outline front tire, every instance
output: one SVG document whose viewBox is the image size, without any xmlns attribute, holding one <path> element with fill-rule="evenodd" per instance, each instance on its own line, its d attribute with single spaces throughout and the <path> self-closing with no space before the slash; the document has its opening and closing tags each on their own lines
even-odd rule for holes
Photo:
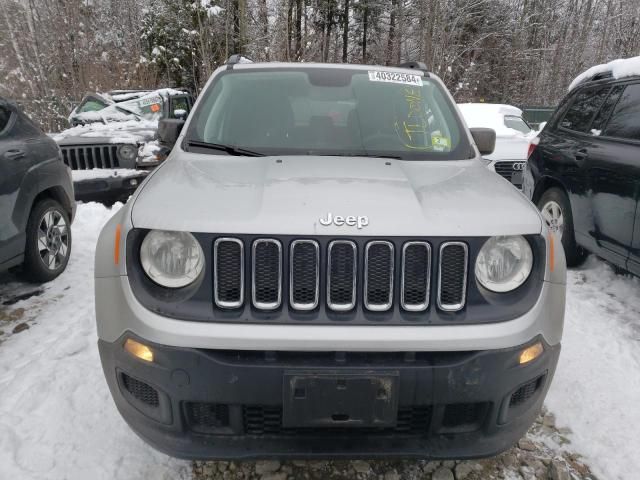
<svg viewBox="0 0 640 480">
<path fill-rule="evenodd" d="M 36 283 L 48 282 L 59 276 L 67 266 L 71 251 L 71 230 L 69 216 L 60 203 L 52 199 L 47 199 L 38 203 L 33 207 L 27 224 L 26 233 L 25 258 L 21 275 L 28 281 Z"/>
<path fill-rule="evenodd" d="M 576 266 L 583 262 L 586 257 L 586 253 L 582 247 L 578 246 L 575 240 L 575 233 L 571 208 L 567 195 L 560 188 L 552 187 L 544 192 L 539 200 L 537 205 L 549 230 L 560 237 L 565 253 L 566 261 L 568 266 Z"/>
</svg>

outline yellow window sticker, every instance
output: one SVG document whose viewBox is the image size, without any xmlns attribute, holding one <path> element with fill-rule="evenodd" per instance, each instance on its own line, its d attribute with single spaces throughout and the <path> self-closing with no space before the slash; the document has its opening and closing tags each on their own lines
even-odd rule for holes
<svg viewBox="0 0 640 480">
<path fill-rule="evenodd" d="M 445 151 L 450 150 L 451 146 L 451 142 L 449 138 L 444 136 L 436 135 L 432 135 L 432 145 L 434 150 L 439 151 Z"/>
</svg>

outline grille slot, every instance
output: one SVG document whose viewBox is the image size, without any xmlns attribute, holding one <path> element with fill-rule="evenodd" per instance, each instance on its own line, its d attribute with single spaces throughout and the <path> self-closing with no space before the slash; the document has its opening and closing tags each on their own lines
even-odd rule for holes
<svg viewBox="0 0 640 480">
<path fill-rule="evenodd" d="M 446 242 L 441 245 L 440 250 L 438 284 L 438 306 L 441 310 L 448 311 L 458 311 L 464 307 L 466 296 L 466 289 L 468 262 L 468 248 L 466 244 L 461 242 Z"/>
<path fill-rule="evenodd" d="M 417 312 L 427 310 L 429 303 L 431 265 L 431 246 L 426 242 L 408 242 L 403 245 L 402 258 L 401 304 L 403 309 L 413 312 Z"/>
<path fill-rule="evenodd" d="M 280 242 L 273 239 L 259 239 L 254 241 L 252 253 L 252 273 L 253 277 L 252 292 L 252 299 L 254 307 L 261 309 L 275 309 L 279 307 L 281 303 L 282 291 L 282 247 Z"/>
<path fill-rule="evenodd" d="M 356 303 L 356 281 L 357 259 L 357 248 L 355 243 L 351 241 L 341 240 L 335 240 L 330 243 L 328 248 L 327 302 L 330 309 L 337 311 L 347 311 L 353 309 Z"/>
<path fill-rule="evenodd" d="M 531 398 L 542 385 L 543 383 L 544 376 L 542 376 L 532 380 L 518 388 L 510 397 L 509 407 L 515 407 L 520 405 L 524 403 Z"/>
<path fill-rule="evenodd" d="M 157 390 L 146 383 L 136 379 L 122 372 L 122 381 L 126 390 L 137 400 L 151 407 L 156 408 L 159 406 L 159 398 Z"/>
<path fill-rule="evenodd" d="M 74 170 L 81 170 L 97 168 L 116 168 L 120 166 L 117 154 L 118 145 L 93 145 L 91 146 L 62 146 L 61 149 L 64 163 Z"/>
<path fill-rule="evenodd" d="M 496 172 L 497 173 L 504 178 L 510 181 L 514 171 L 513 167 L 515 163 L 519 163 L 521 162 L 509 161 L 500 161 L 495 163 L 494 167 Z"/>
<path fill-rule="evenodd" d="M 461 404 L 451 404 L 446 406 L 442 422 L 442 426 L 445 428 L 455 428 L 473 426 L 478 424 L 482 419 L 485 409 L 485 403 L 463 403 Z"/>
<path fill-rule="evenodd" d="M 385 241 L 372 241 L 367 244 L 365 248 L 365 265 L 364 282 L 365 307 L 372 311 L 386 311 L 392 306 L 393 296 L 394 247 L 392 243 Z"/>
<path fill-rule="evenodd" d="M 219 238 L 214 243 L 214 299 L 217 306 L 221 308 L 237 308 L 243 305 L 244 299 L 244 251 L 243 244 L 239 239 L 231 238 Z"/>
<path fill-rule="evenodd" d="M 432 412 L 432 406 L 416 406 L 398 407 L 397 422 L 395 427 L 382 428 L 370 427 L 355 427 L 293 428 L 283 428 L 282 423 L 282 406 L 244 405 L 243 412 L 244 433 L 248 435 L 298 435 L 303 434 L 316 435 L 324 433 L 334 435 L 342 433 L 347 434 L 361 434 L 366 435 L 377 434 L 388 434 L 392 433 L 417 435 L 426 434 L 431 420 Z"/>
<path fill-rule="evenodd" d="M 290 302 L 293 309 L 306 311 L 316 309 L 319 299 L 319 246 L 317 242 L 312 240 L 296 240 L 291 243 L 290 258 Z"/>
<path fill-rule="evenodd" d="M 221 404 L 194 402 L 187 402 L 185 408 L 187 420 L 192 430 L 206 433 L 229 426 L 229 406 L 225 404 Z"/>
</svg>

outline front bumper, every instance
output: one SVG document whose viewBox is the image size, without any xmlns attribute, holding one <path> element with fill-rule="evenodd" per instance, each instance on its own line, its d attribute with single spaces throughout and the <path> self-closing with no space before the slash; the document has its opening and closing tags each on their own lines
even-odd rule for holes
<svg viewBox="0 0 640 480">
<path fill-rule="evenodd" d="M 125 201 L 135 191 L 150 172 L 142 170 L 138 174 L 127 176 L 107 176 L 100 178 L 82 180 L 74 182 L 75 199 L 78 201 L 89 202 L 89 201 L 106 202 Z"/>
<path fill-rule="evenodd" d="M 128 333 L 114 342 L 99 341 L 99 350 L 106 379 L 118 409 L 133 430 L 154 447 L 172 456 L 193 459 L 360 457 L 396 456 L 441 459 L 491 456 L 507 449 L 526 433 L 540 410 L 558 360 L 560 345 L 549 346 L 539 336 L 516 348 L 461 352 L 305 352 L 220 350 L 171 347 L 154 344 Z M 395 377 L 394 408 L 391 423 L 381 427 L 366 425 L 344 427 L 342 418 L 311 429 L 284 423 L 290 392 L 286 381 L 294 375 L 313 377 L 317 375 Z M 135 338 L 151 347 L 154 353 L 154 363 L 140 361 L 122 349 L 126 338 Z M 541 340 L 545 346 L 544 354 L 528 364 L 520 366 L 517 360 L 522 348 Z M 327 407 L 310 397 L 303 411 Z M 351 403 L 363 392 L 350 388 L 345 398 Z"/>
</svg>

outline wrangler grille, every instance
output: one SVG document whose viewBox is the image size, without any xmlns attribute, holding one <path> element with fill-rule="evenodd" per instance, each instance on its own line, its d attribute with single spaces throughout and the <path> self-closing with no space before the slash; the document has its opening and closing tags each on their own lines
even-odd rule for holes
<svg viewBox="0 0 640 480">
<path fill-rule="evenodd" d="M 61 149 L 64 163 L 69 166 L 72 170 L 84 170 L 98 168 L 117 168 L 121 166 L 117 155 L 118 145 L 108 145 L 74 146 L 62 146 Z"/>
<path fill-rule="evenodd" d="M 434 271 L 438 273 L 437 308 L 446 312 L 459 310 L 465 307 L 469 256 L 467 244 L 463 242 L 443 242 L 433 255 L 430 243 L 423 241 L 408 241 L 396 244 L 385 240 L 372 240 L 358 244 L 351 240 L 333 240 L 321 246 L 318 241 L 309 239 L 284 240 L 271 238 L 259 238 L 246 243 L 252 248 L 244 249 L 244 241 L 238 238 L 224 237 L 215 240 L 213 250 L 213 285 L 215 306 L 223 310 L 245 308 L 245 298 L 250 298 L 253 309 L 266 311 L 281 309 L 285 298 L 284 307 L 302 313 L 320 308 L 320 299 L 326 300 L 326 310 L 337 312 L 349 312 L 360 306 L 370 312 L 386 312 L 396 307 L 408 312 L 423 312 L 429 308 L 431 301 L 431 279 Z M 250 279 L 245 287 L 245 276 Z M 250 289 L 245 296 L 245 288 Z"/>
</svg>

